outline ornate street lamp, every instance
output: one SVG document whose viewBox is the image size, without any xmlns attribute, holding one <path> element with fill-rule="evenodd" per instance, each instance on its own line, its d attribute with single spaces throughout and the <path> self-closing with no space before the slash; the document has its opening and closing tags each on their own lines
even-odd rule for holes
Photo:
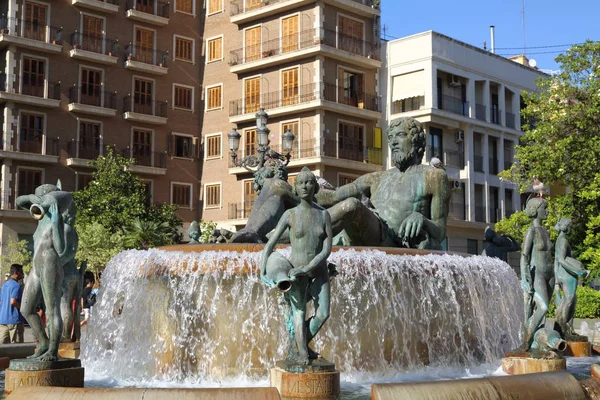
<svg viewBox="0 0 600 400">
<path fill-rule="evenodd" d="M 284 167 L 288 165 L 292 156 L 290 152 L 292 149 L 295 137 L 289 129 L 282 135 L 282 147 L 284 152 L 286 152 L 285 156 L 278 153 L 269 147 L 270 142 L 269 137 L 270 130 L 267 126 L 268 119 L 268 115 L 262 107 L 256 114 L 257 133 L 258 139 L 257 155 L 248 155 L 238 162 L 237 152 L 239 149 L 241 135 L 234 128 L 228 135 L 228 139 L 231 159 L 234 166 L 244 168 L 250 172 L 255 172 L 261 169 L 266 161 L 270 159 L 275 160 L 283 164 Z"/>
</svg>

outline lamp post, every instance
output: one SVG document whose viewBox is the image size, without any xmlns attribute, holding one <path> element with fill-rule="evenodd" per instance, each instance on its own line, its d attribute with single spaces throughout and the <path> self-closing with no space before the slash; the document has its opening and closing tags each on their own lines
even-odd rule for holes
<svg viewBox="0 0 600 400">
<path fill-rule="evenodd" d="M 284 167 L 288 165 L 292 156 L 290 153 L 292 149 L 295 138 L 294 134 L 288 129 L 282 136 L 282 145 L 283 151 L 287 153 L 283 156 L 269 147 L 270 142 L 269 137 L 270 130 L 267 126 L 268 119 L 268 115 L 262 107 L 256 114 L 256 119 L 258 142 L 257 155 L 248 155 L 239 161 L 237 161 L 240 141 L 241 135 L 234 128 L 228 135 L 228 141 L 232 163 L 237 167 L 244 167 L 247 171 L 255 173 L 260 170 L 264 165 L 265 161 L 271 159 L 283 164 Z"/>
</svg>

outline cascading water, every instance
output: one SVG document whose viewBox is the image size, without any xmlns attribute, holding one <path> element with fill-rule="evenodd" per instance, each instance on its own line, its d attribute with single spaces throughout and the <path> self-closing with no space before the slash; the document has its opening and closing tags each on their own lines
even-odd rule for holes
<svg viewBox="0 0 600 400">
<path fill-rule="evenodd" d="M 266 377 L 269 367 L 287 354 L 286 334 L 280 307 L 281 296 L 261 283 L 257 274 L 260 252 L 204 251 L 196 253 L 155 249 L 147 251 L 128 251 L 121 253 L 110 262 L 103 275 L 101 291 L 82 344 L 82 360 L 88 374 L 136 381 L 183 382 L 197 384 L 226 377 Z M 426 367 L 466 367 L 496 362 L 505 351 L 518 345 L 522 310 L 522 298 L 516 274 L 505 262 L 487 257 L 448 255 L 393 255 L 377 250 L 339 250 L 331 254 L 329 261 L 336 264 L 339 272 L 332 282 L 331 316 L 313 342 L 313 347 L 334 362 L 343 374 L 370 372 L 383 375 L 391 372 L 414 371 Z M 278 250 L 288 257 L 289 249 Z"/>
</svg>

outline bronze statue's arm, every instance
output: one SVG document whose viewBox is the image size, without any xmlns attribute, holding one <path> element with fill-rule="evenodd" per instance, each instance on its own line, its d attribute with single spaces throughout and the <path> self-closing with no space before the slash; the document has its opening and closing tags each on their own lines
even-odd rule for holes
<svg viewBox="0 0 600 400">
<path fill-rule="evenodd" d="M 66 244 L 63 252 L 59 254 L 60 259 L 62 264 L 65 265 L 69 262 L 74 259 L 77 251 L 78 245 L 78 235 L 73 227 L 65 227 L 64 232 L 65 240 L 64 238 Z"/>
<path fill-rule="evenodd" d="M 427 232 L 429 236 L 433 238 L 440 243 L 446 238 L 446 223 L 447 219 L 450 194 L 447 175 L 445 170 L 433 168 L 427 171 L 427 178 L 426 185 L 432 186 L 431 211 L 431 219 L 423 218 L 423 229 Z"/>
<path fill-rule="evenodd" d="M 521 274 L 521 280 L 523 288 L 528 292 L 532 291 L 533 284 L 531 275 L 530 271 L 531 253 L 533 246 L 533 240 L 534 232 L 532 227 L 529 227 L 525 235 L 521 256 L 520 264 Z"/>
<path fill-rule="evenodd" d="M 261 258 L 260 270 L 261 276 L 261 280 L 266 274 L 266 267 L 269 256 L 273 253 L 274 248 L 277 242 L 280 238 L 289 225 L 290 211 L 286 210 L 280 219 L 272 235 L 265 246 L 262 253 Z"/>
<path fill-rule="evenodd" d="M 302 268 L 302 272 L 308 274 L 327 259 L 331 252 L 333 235 L 332 233 L 331 220 L 330 213 L 323 209 L 322 214 L 324 218 L 325 225 L 326 235 L 321 252 L 314 257 L 309 264 Z"/>
<path fill-rule="evenodd" d="M 573 275 L 578 276 L 583 276 L 587 274 L 587 272 L 584 267 L 582 263 L 575 259 L 569 256 L 569 245 L 567 240 L 564 236 L 562 239 L 559 235 L 559 239 L 556 244 L 555 263 L 555 276 L 558 272 L 558 268 L 559 266 L 563 267 L 566 271 Z"/>
<path fill-rule="evenodd" d="M 22 195 L 17 197 L 16 201 L 16 205 L 21 208 L 25 210 L 29 211 L 32 204 L 37 202 L 38 203 L 40 202 L 40 198 L 37 196 L 33 194 L 28 194 L 30 195 Z"/>
<path fill-rule="evenodd" d="M 65 233 L 64 224 L 61 216 L 59 212 L 57 201 L 53 201 L 49 207 L 49 213 L 51 214 L 52 226 L 52 238 L 54 247 L 58 255 L 64 254 L 65 251 L 67 251 L 67 242 L 65 237 Z"/>
<path fill-rule="evenodd" d="M 346 199 L 354 197 L 355 198 L 360 198 L 363 193 L 369 198 L 371 195 L 371 187 L 378 182 L 383 172 L 376 172 L 364 175 L 356 179 L 355 181 L 340 187 L 334 190 L 321 189 L 316 195 L 317 203 L 323 207 L 328 208 Z"/>
</svg>

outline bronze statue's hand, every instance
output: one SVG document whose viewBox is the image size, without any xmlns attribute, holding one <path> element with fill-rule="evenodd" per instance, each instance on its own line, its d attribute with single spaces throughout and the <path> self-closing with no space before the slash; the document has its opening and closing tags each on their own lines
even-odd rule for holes
<svg viewBox="0 0 600 400">
<path fill-rule="evenodd" d="M 424 223 L 424 219 L 423 215 L 417 212 L 414 212 L 408 216 L 402 223 L 399 230 L 398 235 L 401 238 L 407 237 L 412 238 L 416 237 L 420 232 L 422 228 Z"/>
<path fill-rule="evenodd" d="M 55 202 L 53 202 L 50 206 L 48 212 L 50 213 L 53 220 L 57 219 L 59 215 L 58 206 L 59 205 Z"/>
</svg>

